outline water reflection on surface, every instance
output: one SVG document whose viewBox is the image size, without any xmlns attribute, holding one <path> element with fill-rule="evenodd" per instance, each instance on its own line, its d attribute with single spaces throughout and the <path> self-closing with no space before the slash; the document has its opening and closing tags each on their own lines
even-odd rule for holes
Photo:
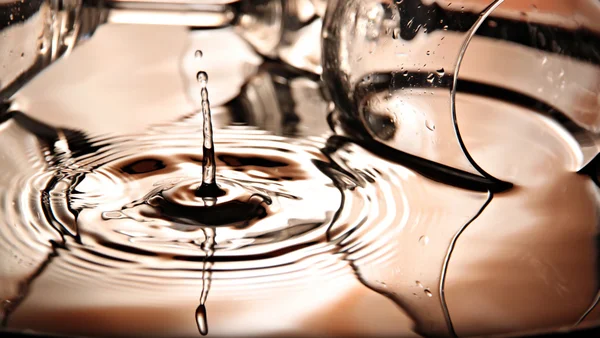
<svg viewBox="0 0 600 338">
<path fill-rule="evenodd" d="M 179 220 L 165 220 L 148 211 L 151 202 L 128 209 L 154 189 L 168 190 L 201 176 L 201 116 L 192 113 L 195 99 L 185 95 L 175 56 L 162 50 L 196 50 L 189 45 L 207 43 L 200 34 L 188 42 L 186 32 L 135 28 L 104 28 L 94 40 L 25 90 L 18 107 L 30 117 L 18 114 L 0 125 L 0 170 L 2 230 L 0 236 L 1 297 L 12 302 L 8 328 L 67 334 L 135 336 L 198 336 L 194 315 L 203 283 L 206 234 L 201 227 Z M 328 335 L 415 336 L 414 330 L 427 335 L 449 335 L 440 300 L 441 271 L 451 239 L 487 202 L 487 193 L 450 184 L 425 173 L 420 164 L 409 165 L 379 153 L 370 142 L 362 147 L 351 141 L 354 135 L 334 136 L 324 122 L 330 110 L 313 78 L 269 64 L 243 73 L 232 52 L 232 60 L 223 60 L 213 75 L 209 64 L 211 102 L 222 107 L 213 109 L 219 183 L 241 196 L 249 188 L 273 200 L 247 227 L 217 227 L 207 310 L 211 335 Z M 597 291 L 597 187 L 589 177 L 572 172 L 581 156 L 574 140 L 552 120 L 515 105 L 461 93 L 456 97 L 465 141 L 476 160 L 496 177 L 514 184 L 512 189 L 496 193 L 483 212 L 461 234 L 449 264 L 444 294 L 457 335 L 485 335 L 546 330 L 573 326 L 592 303 Z M 405 115 L 398 136 L 413 139 L 416 151 L 441 151 L 434 145 L 453 141 L 443 135 L 450 120 L 443 120 L 447 95 L 399 96 L 393 89 L 366 96 L 363 103 L 374 113 L 391 109 Z M 139 38 L 141 48 L 123 44 L 119 61 L 92 56 L 102 44 L 119 44 L 110 34 L 148 34 L 171 47 L 148 49 L 153 44 Z M 419 113 L 434 114 L 435 128 L 428 128 Z M 599 313 L 593 311 L 582 324 L 596 325 Z M 65 79 L 41 94 L 54 75 Z M 206 60 L 211 51 L 202 45 Z M 444 150 L 443 156 L 461 156 Z"/>
</svg>

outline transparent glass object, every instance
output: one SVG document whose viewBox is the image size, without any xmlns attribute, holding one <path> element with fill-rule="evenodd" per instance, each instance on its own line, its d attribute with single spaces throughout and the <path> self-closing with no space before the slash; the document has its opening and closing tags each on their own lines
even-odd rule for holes
<svg viewBox="0 0 600 338">
<path fill-rule="evenodd" d="M 452 223 L 440 220 L 439 226 L 427 237 L 428 249 L 416 258 L 413 254 L 395 265 L 403 274 L 377 271 L 378 280 L 386 282 L 386 292 L 414 318 L 417 331 L 432 336 L 459 336 L 505 334 L 598 324 L 597 252 L 597 164 L 600 103 L 600 3 L 596 1 L 510 1 L 330 0 L 322 34 L 323 79 L 336 108 L 330 120 L 338 132 L 386 158 L 396 161 L 434 180 L 478 191 L 486 197 L 464 226 L 448 230 Z M 410 237 L 407 230 L 396 238 L 399 247 L 414 248 L 422 237 Z M 427 286 L 432 302 L 424 302 L 412 293 Z M 373 272 L 367 267 L 358 270 L 366 280 Z"/>
<path fill-rule="evenodd" d="M 363 130 L 369 137 L 394 148 L 473 173 L 479 173 L 463 155 L 458 142 L 444 142 L 452 138 L 454 121 L 458 119 L 460 130 L 500 122 L 482 119 L 489 117 L 482 114 L 468 115 L 468 109 L 459 97 L 465 94 L 511 104 L 550 118 L 567 129 L 580 145 L 573 169 L 582 169 L 598 152 L 596 135 L 600 128 L 600 101 L 599 2 L 591 0 L 563 1 L 407 1 L 330 1 L 327 21 L 323 35 L 325 79 L 334 100 L 347 120 Z"/>
</svg>

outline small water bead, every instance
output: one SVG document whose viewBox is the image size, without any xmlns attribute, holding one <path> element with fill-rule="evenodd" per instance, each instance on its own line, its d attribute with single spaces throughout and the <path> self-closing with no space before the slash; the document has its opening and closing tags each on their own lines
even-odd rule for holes
<svg viewBox="0 0 600 338">
<path fill-rule="evenodd" d="M 436 127 L 434 126 L 436 125 L 432 122 L 434 121 L 426 120 L 425 124 L 427 129 L 431 131 L 434 131 Z M 422 236 L 428 241 L 429 240 L 427 236 Z M 427 244 L 426 242 L 425 244 Z"/>
<path fill-rule="evenodd" d="M 205 305 L 202 305 L 202 304 L 197 307 L 196 312 L 196 321 L 198 329 L 199 332 L 203 335 L 207 335 L 208 332 L 207 313 Z"/>
<path fill-rule="evenodd" d="M 45 40 L 40 40 L 39 43 L 38 47 L 39 53 L 44 54 L 48 51 L 48 45 Z"/>
<path fill-rule="evenodd" d="M 376 282 L 375 280 L 375 282 L 385 288 L 387 288 L 387 284 L 385 282 L 377 280 Z"/>
<path fill-rule="evenodd" d="M 195 58 L 199 59 L 203 57 L 203 52 L 200 50 L 196 50 L 195 53 Z"/>
<path fill-rule="evenodd" d="M 433 295 L 431 291 L 427 288 L 425 290 L 424 288 L 424 293 L 429 297 L 433 297 Z"/>
<path fill-rule="evenodd" d="M 445 71 L 444 68 L 439 68 L 441 69 L 436 70 L 437 75 L 441 77 L 445 75 Z"/>
<path fill-rule="evenodd" d="M 421 282 L 420 281 L 416 281 L 415 283 L 416 285 L 417 286 L 421 288 L 424 288 Z"/>
<path fill-rule="evenodd" d="M 202 71 L 201 71 L 197 73 L 197 81 L 202 85 L 206 85 L 208 81 L 208 76 L 206 72 Z"/>
<path fill-rule="evenodd" d="M 435 75 L 432 73 L 430 73 L 427 78 L 427 82 L 429 83 L 433 83 L 435 79 Z"/>
<path fill-rule="evenodd" d="M 419 239 L 419 243 L 424 246 L 428 244 L 429 242 L 429 237 L 425 235 L 426 236 L 421 236 Z"/>
</svg>

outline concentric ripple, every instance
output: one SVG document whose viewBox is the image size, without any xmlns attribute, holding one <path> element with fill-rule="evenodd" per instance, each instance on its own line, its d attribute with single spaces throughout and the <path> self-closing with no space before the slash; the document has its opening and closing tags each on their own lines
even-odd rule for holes
<svg viewBox="0 0 600 338">
<path fill-rule="evenodd" d="M 458 232 L 476 216 L 489 197 L 485 193 L 463 189 L 429 179 L 415 170 L 378 156 L 342 136 L 304 137 L 282 137 L 248 127 L 233 126 L 215 131 L 217 182 L 226 194 L 211 199 L 196 194 L 202 173 L 200 120 L 194 115 L 181 122 L 157 126 L 137 135 L 88 138 L 72 131 L 28 126 L 21 120 L 10 120 L 0 125 L 0 158 L 20 155 L 2 167 L 0 199 L 0 243 L 3 320 L 9 329 L 31 329 L 49 333 L 92 336 L 196 336 L 207 327 L 196 316 L 208 319 L 209 335 L 233 336 L 298 334 L 318 337 L 325 328 L 312 325 L 326 317 L 327 327 L 337 334 L 392 335 L 449 335 L 440 293 L 441 275 L 448 248 Z M 557 170 L 556 193 L 548 194 L 525 186 L 497 195 L 486 210 L 464 233 L 449 264 L 445 294 L 459 334 L 472 324 L 470 302 L 488 302 L 484 290 L 494 296 L 521 291 L 521 285 L 510 282 L 520 277 L 528 287 L 527 295 L 548 299 L 557 285 L 565 285 L 556 299 L 567 293 L 574 304 L 565 310 L 556 307 L 534 308 L 533 314 L 546 309 L 552 318 L 534 325 L 550 328 L 557 323 L 572 323 L 586 310 L 596 290 L 591 273 L 595 272 L 593 234 L 596 196 L 593 184 L 587 177 Z M 524 236 L 513 236 L 514 232 L 547 231 L 552 223 L 539 216 L 524 217 L 532 200 L 544 206 L 565 205 L 569 212 L 556 211 L 556 216 L 574 220 L 572 210 L 581 210 L 578 224 L 569 223 L 575 237 L 561 242 L 565 228 L 558 222 L 550 247 L 541 236 L 525 237 L 534 244 L 522 243 Z M 571 267 L 576 261 L 578 277 L 570 284 L 531 254 L 556 247 L 569 248 L 575 243 L 585 249 L 573 251 L 564 266 Z M 500 243 L 520 246 L 529 259 L 518 261 L 505 252 L 494 256 L 476 243 L 500 247 Z M 506 269 L 511 278 L 499 277 L 496 270 Z M 497 330 L 484 325 L 474 331 Z M 496 312 L 511 311 L 509 303 Z M 569 186 L 569 194 L 558 192 Z M 481 267 L 471 271 L 471 263 Z"/>
<path fill-rule="evenodd" d="M 53 274 L 53 280 L 68 288 L 86 288 L 89 295 L 100 290 L 110 299 L 133 304 L 140 298 L 161 303 L 177 300 L 184 302 L 208 296 L 208 313 L 212 303 L 233 298 L 256 297 L 281 290 L 301 290 L 308 280 L 334 281 L 358 274 L 361 283 L 375 283 L 360 276 L 360 265 L 383 264 L 397 254 L 398 247 L 387 240 L 406 225 L 408 214 L 400 210 L 388 212 L 408 203 L 401 185 L 411 174 L 352 145 L 335 138 L 317 138 L 300 139 L 275 136 L 247 127 L 232 127 L 216 131 L 217 183 L 226 195 L 210 199 L 196 196 L 202 173 L 201 141 L 196 116 L 183 122 L 156 127 L 144 134 L 87 140 L 82 148 L 80 140 L 61 137 L 48 144 L 38 140 L 47 153 L 37 173 L 24 173 L 24 179 L 15 181 L 3 196 L 3 201 L 14 206 L 15 211 L 4 216 L 16 226 L 2 229 L 2 246 L 11 246 L 23 256 L 31 255 L 31 246 L 41 247 L 28 272 L 23 274 L 16 284 L 28 285 L 41 273 Z M 26 287 L 5 296 L 16 307 L 27 295 Z M 53 326 L 43 329 L 61 333 L 95 333 Z M 85 307 L 90 300 L 81 299 L 73 302 Z M 217 332 L 227 332 L 217 325 Z"/>
</svg>

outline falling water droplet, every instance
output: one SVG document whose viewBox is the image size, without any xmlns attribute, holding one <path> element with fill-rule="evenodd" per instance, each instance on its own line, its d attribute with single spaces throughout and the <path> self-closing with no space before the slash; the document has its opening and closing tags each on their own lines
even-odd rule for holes
<svg viewBox="0 0 600 338">
<path fill-rule="evenodd" d="M 432 73 L 430 73 L 427 78 L 427 82 L 429 83 L 433 83 L 435 79 L 435 75 Z"/>
<path fill-rule="evenodd" d="M 203 335 L 207 335 L 208 331 L 207 318 L 207 314 L 205 305 L 201 304 L 196 310 L 196 321 L 198 329 L 199 332 Z"/>
<path fill-rule="evenodd" d="M 419 242 L 420 244 L 425 246 L 426 245 L 429 243 L 429 237 L 425 235 L 419 238 Z M 428 128 L 429 130 L 429 125 Z M 435 125 L 434 128 L 435 130 Z"/>
<path fill-rule="evenodd" d="M 206 72 L 202 71 L 201 71 L 197 73 L 197 80 L 201 85 L 206 86 L 208 81 L 208 76 Z"/>
<path fill-rule="evenodd" d="M 203 57 L 203 52 L 200 50 L 196 50 L 195 52 L 195 56 L 198 60 L 199 59 Z"/>
<path fill-rule="evenodd" d="M 431 291 L 427 288 L 424 290 L 424 292 L 428 297 L 432 297 L 433 295 Z"/>
</svg>

